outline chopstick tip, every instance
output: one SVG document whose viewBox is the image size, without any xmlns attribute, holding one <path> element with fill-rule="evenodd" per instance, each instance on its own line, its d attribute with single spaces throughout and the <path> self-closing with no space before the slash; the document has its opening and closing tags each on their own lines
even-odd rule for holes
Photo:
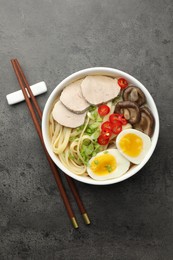
<svg viewBox="0 0 173 260">
<path fill-rule="evenodd" d="M 91 223 L 87 213 L 83 213 L 85 214 L 82 214 L 85 224 L 89 225 Z"/>
<path fill-rule="evenodd" d="M 71 220 L 73 227 L 76 229 L 79 227 L 77 221 L 75 217 L 72 217 Z"/>
</svg>

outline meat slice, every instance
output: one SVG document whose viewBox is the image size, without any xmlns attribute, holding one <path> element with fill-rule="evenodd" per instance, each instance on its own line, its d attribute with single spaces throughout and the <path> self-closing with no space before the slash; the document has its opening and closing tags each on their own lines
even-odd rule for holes
<svg viewBox="0 0 173 260">
<path fill-rule="evenodd" d="M 61 101 L 58 101 L 55 105 L 52 112 L 53 117 L 55 121 L 56 121 L 60 124 L 67 127 L 74 128 L 81 126 L 84 122 L 86 114 L 86 112 L 82 114 L 78 114 L 74 113 L 69 110 L 63 105 Z"/>
<path fill-rule="evenodd" d="M 82 93 L 84 97 L 89 103 L 93 105 L 97 105 L 108 101 L 114 98 L 119 94 L 120 90 L 120 88 L 117 82 L 117 79 L 114 79 L 110 77 L 97 75 L 95 76 L 86 76 L 86 78 L 82 81 L 81 86 Z"/>
<path fill-rule="evenodd" d="M 60 99 L 63 104 L 70 110 L 76 113 L 83 113 L 90 105 L 83 96 L 82 93 L 81 88 L 81 84 L 83 80 L 84 79 L 80 80 L 79 80 L 72 83 L 66 87 L 64 89 L 61 94 Z"/>
</svg>

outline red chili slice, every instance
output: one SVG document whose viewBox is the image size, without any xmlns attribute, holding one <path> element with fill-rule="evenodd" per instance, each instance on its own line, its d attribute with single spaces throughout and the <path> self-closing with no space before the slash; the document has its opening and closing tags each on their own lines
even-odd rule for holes
<svg viewBox="0 0 173 260">
<path fill-rule="evenodd" d="M 122 89 L 126 88 L 128 85 L 128 84 L 127 80 L 123 78 L 119 78 L 118 80 L 118 84 L 121 88 Z"/>
<path fill-rule="evenodd" d="M 112 130 L 110 129 L 106 129 L 102 130 L 100 135 L 101 135 L 106 138 L 106 139 L 111 137 L 112 133 Z"/>
<path fill-rule="evenodd" d="M 122 131 L 122 126 L 121 122 L 117 121 L 115 122 L 117 123 L 112 123 L 112 132 L 117 135 L 118 134 Z"/>
<path fill-rule="evenodd" d="M 127 123 L 127 120 L 125 119 L 123 114 L 114 114 L 117 116 L 117 120 L 118 120 L 124 125 L 128 124 Z"/>
<path fill-rule="evenodd" d="M 108 144 L 109 140 L 110 139 L 101 134 L 98 138 L 97 140 L 100 145 L 104 145 Z"/>
<path fill-rule="evenodd" d="M 127 123 L 127 121 L 123 116 L 120 121 L 121 121 L 122 125 L 126 125 Z"/>
<path fill-rule="evenodd" d="M 123 114 L 111 114 L 109 118 L 110 122 L 112 123 L 116 123 L 118 121 L 122 123 L 124 125 L 128 124 L 127 123 L 127 121 L 124 117 Z"/>
<path fill-rule="evenodd" d="M 111 114 L 109 117 L 109 121 L 112 123 L 117 123 L 115 122 L 119 121 L 120 118 L 122 118 L 118 115 L 120 114 Z"/>
<path fill-rule="evenodd" d="M 111 130 L 111 123 L 109 121 L 105 121 L 101 126 L 101 128 L 103 131 L 107 129 Z"/>
<path fill-rule="evenodd" d="M 102 105 L 98 107 L 98 112 L 100 116 L 104 116 L 108 114 L 110 112 L 110 108 L 106 105 Z"/>
</svg>

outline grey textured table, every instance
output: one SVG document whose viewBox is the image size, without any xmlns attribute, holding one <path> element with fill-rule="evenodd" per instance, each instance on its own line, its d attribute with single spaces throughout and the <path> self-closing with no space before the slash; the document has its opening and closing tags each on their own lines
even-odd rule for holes
<svg viewBox="0 0 173 260">
<path fill-rule="evenodd" d="M 173 229 L 173 139 L 172 132 L 173 118 L 172 114 L 173 82 L 172 38 L 173 19 L 173 6 L 171 0 L 146 1 L 142 0 L 110 0 L 106 1 L 92 0 L 57 0 L 17 1 L 0 0 L 0 134 L 1 138 L 0 163 L 0 259 L 64 259 L 68 260 L 89 259 L 116 259 L 123 260 L 140 259 L 145 260 L 172 259 Z M 28 112 L 25 102 L 12 107 L 7 104 L 5 96 L 10 93 L 19 89 L 17 81 L 9 59 L 18 58 L 31 84 L 44 80 L 48 88 L 48 92 L 37 99 L 43 109 L 48 96 L 57 84 L 68 75 L 81 69 L 96 66 L 104 66 L 116 68 L 126 71 L 141 81 L 151 93 L 159 110 L 161 127 L 158 145 L 152 157 L 145 167 L 135 176 L 119 184 L 101 187 L 91 186 L 76 182 L 92 222 L 91 226 L 85 226 L 74 202 L 72 201 L 80 226 L 79 230 L 74 230 L 67 216 L 63 204 Z"/>
</svg>

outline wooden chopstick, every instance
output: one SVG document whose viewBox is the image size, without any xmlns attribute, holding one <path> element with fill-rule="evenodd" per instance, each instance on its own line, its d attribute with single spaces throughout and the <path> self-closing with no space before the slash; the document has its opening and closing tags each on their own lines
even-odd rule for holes
<svg viewBox="0 0 173 260">
<path fill-rule="evenodd" d="M 73 180 L 69 176 L 65 174 L 65 176 L 70 188 L 75 199 L 81 213 L 83 217 L 84 221 L 86 224 L 90 224 L 90 221 L 88 215 L 86 211 L 83 203 L 80 197 L 75 184 Z M 40 120 L 42 120 L 42 113 L 40 108 L 35 97 L 34 96 L 31 90 L 27 80 L 25 76 L 17 59 L 15 59 L 14 62 L 16 63 L 18 70 L 19 71 L 22 78 L 28 91 L 32 101 L 38 114 Z"/>
<path fill-rule="evenodd" d="M 77 228 L 78 226 L 77 222 L 72 209 L 71 207 L 62 182 L 57 168 L 52 160 L 48 154 L 44 144 L 41 129 L 34 110 L 25 88 L 27 88 L 28 91 L 35 108 L 38 114 L 39 119 L 41 120 L 42 118 L 42 113 L 40 108 L 32 92 L 24 74 L 17 59 L 13 59 L 15 60 L 11 60 L 12 64 L 18 80 L 19 84 L 22 89 L 25 98 L 35 126 L 41 142 L 45 151 L 46 155 L 53 173 L 62 197 L 69 216 L 71 220 L 74 227 Z M 74 197 L 81 213 L 86 224 L 90 224 L 90 222 L 89 218 L 82 201 L 80 197 L 76 187 L 73 181 L 70 177 L 65 174 L 66 179 L 68 183 Z"/>
</svg>

